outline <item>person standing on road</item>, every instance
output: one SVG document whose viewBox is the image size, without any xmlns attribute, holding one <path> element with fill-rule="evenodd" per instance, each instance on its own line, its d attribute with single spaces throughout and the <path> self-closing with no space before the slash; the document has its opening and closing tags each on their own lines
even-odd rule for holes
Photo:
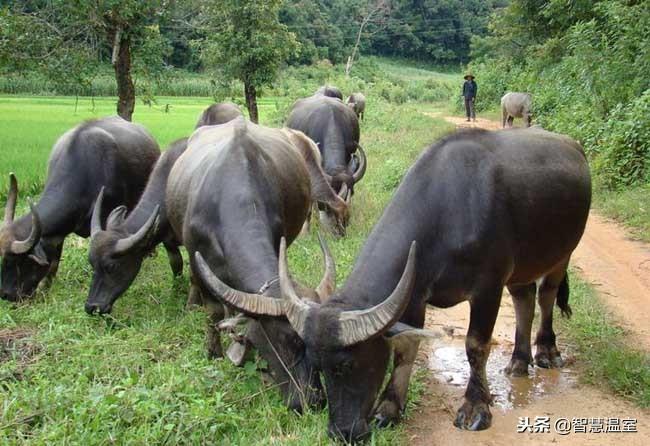
<svg viewBox="0 0 650 446">
<path fill-rule="evenodd" d="M 476 123 L 475 108 L 475 100 L 477 92 L 477 85 L 474 80 L 475 78 L 473 74 L 469 73 L 464 76 L 465 81 L 463 85 L 462 96 L 464 97 L 464 101 L 467 119 L 466 119 L 468 123 L 471 119 Z"/>
</svg>

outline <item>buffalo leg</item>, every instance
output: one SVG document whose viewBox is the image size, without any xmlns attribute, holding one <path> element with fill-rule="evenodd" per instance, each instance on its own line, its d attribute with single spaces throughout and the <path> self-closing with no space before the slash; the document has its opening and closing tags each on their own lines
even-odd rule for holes
<svg viewBox="0 0 650 446">
<path fill-rule="evenodd" d="M 418 341 L 411 341 L 405 347 L 394 351 L 394 368 L 389 382 L 381 397 L 380 402 L 375 415 L 379 427 L 384 427 L 399 421 L 406 406 L 407 393 L 411 375 L 420 342 Z"/>
<path fill-rule="evenodd" d="M 203 305 L 203 301 L 202 294 L 198 285 L 195 281 L 195 277 L 193 273 L 190 268 L 190 288 L 187 302 L 185 308 L 190 309 L 195 306 L 199 306 Z"/>
<path fill-rule="evenodd" d="M 490 345 L 492 333 L 498 312 L 503 287 L 499 285 L 488 288 L 474 295 L 470 301 L 470 322 L 466 340 L 466 352 L 470 366 L 470 376 L 465 395 L 465 401 L 458 411 L 454 424 L 458 428 L 469 430 L 485 430 L 491 425 L 492 416 L 489 409 L 492 399 L 489 389 L 486 373 L 486 365 L 490 350 Z"/>
<path fill-rule="evenodd" d="M 553 309 L 560 287 L 566 275 L 566 264 L 563 267 L 546 276 L 543 280 L 539 288 L 538 297 L 538 302 L 541 312 L 541 317 L 540 326 L 535 340 L 536 348 L 535 361 L 538 366 L 544 368 L 558 368 L 564 365 L 561 355 L 556 344 L 556 336 L 553 329 Z"/>
<path fill-rule="evenodd" d="M 210 359 L 220 358 L 223 357 L 223 352 L 218 325 L 225 317 L 225 307 L 220 303 L 208 298 L 203 301 L 208 314 L 208 324 L 206 336 L 207 354 Z"/>
<path fill-rule="evenodd" d="M 514 117 L 512 116 L 508 116 L 507 120 L 508 122 L 508 127 L 511 128 L 513 127 L 514 119 Z"/>
<path fill-rule="evenodd" d="M 531 348 L 531 332 L 534 313 L 536 284 L 532 284 L 520 286 L 509 286 L 508 289 L 512 297 L 516 315 L 516 322 L 515 345 L 510 363 L 505 369 L 506 373 L 515 376 L 527 376 L 528 372 L 528 366 L 533 363 Z"/>
<path fill-rule="evenodd" d="M 44 281 L 43 286 L 47 289 L 51 286 L 57 274 L 62 254 L 63 245 L 63 241 L 56 243 L 54 248 L 52 258 L 48 272 Z"/>
<path fill-rule="evenodd" d="M 177 277 L 182 275 L 183 267 L 183 261 L 182 256 L 179 249 L 176 245 L 170 243 L 164 242 L 164 246 L 167 252 L 171 269 L 174 276 Z"/>
</svg>

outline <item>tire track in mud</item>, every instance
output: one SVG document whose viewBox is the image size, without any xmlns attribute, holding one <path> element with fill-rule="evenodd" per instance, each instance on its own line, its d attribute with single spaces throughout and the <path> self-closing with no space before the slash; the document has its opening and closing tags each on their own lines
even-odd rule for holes
<svg viewBox="0 0 650 446">
<path fill-rule="evenodd" d="M 469 305 L 464 303 L 448 309 L 427 309 L 426 325 L 429 329 L 446 333 L 443 337 L 420 347 L 417 364 L 429 377 L 424 398 L 406 422 L 407 442 L 412 445 L 497 445 L 522 443 L 536 445 L 554 443 L 572 445 L 617 445 L 623 441 L 628 445 L 647 445 L 650 434 L 650 413 L 595 387 L 580 383 L 574 357 L 564 341 L 567 337 L 558 329 L 558 344 L 567 365 L 558 370 L 531 369 L 530 377 L 508 377 L 503 371 L 512 353 L 515 328 L 515 315 L 510 296 L 504 292 L 497 322 L 494 329 L 492 350 L 488 364 L 488 379 L 494 399 L 492 427 L 482 432 L 461 431 L 453 426 L 456 410 L 462 403 L 469 370 L 464 349 L 464 338 L 469 322 Z M 592 212 L 584 236 L 571 262 L 587 280 L 594 282 L 604 301 L 635 339 L 641 341 L 646 348 L 650 348 L 650 330 L 648 326 L 650 306 L 650 247 L 625 239 L 624 231 Z M 554 423 L 560 419 L 571 420 L 586 418 L 590 426 L 599 422 L 590 419 L 636 419 L 637 433 L 600 433 L 590 432 L 564 435 L 554 430 Z M 549 433 L 517 433 L 520 417 L 527 417 L 533 422 L 536 417 L 548 417 L 550 425 Z M 500 123 L 480 118 L 468 124 L 462 117 L 444 117 L 459 128 L 476 127 L 494 130 L 501 128 Z M 440 114 L 424 113 L 440 119 Z"/>
</svg>

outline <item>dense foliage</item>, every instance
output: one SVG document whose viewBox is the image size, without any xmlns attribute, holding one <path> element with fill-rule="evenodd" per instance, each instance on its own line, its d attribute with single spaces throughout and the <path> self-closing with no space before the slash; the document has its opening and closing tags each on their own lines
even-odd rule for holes
<svg viewBox="0 0 650 446">
<path fill-rule="evenodd" d="M 568 2 L 556 0 L 513 0 L 507 9 L 494 16 L 490 24 L 490 36 L 473 40 L 474 61 L 471 65 L 480 80 L 480 104 L 484 107 L 494 106 L 506 91 L 525 91 L 533 93 L 535 120 L 543 126 L 572 136 L 582 142 L 592 158 L 594 170 L 599 184 L 608 188 L 613 188 L 650 182 L 650 78 L 650 1 L 610 0 Z"/>
</svg>

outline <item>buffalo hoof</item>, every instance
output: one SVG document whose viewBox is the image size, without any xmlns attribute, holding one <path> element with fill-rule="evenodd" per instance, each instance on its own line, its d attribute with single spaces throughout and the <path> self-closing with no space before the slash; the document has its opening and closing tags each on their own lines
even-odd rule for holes
<svg viewBox="0 0 650 446">
<path fill-rule="evenodd" d="M 471 403 L 466 401 L 458 411 L 454 424 L 457 428 L 474 431 L 484 430 L 490 427 L 492 419 L 492 416 L 486 403 L 481 402 Z"/>
<path fill-rule="evenodd" d="M 523 377 L 528 376 L 529 372 L 528 368 L 531 361 L 529 361 L 517 358 L 512 358 L 508 366 L 504 369 L 505 373 L 511 376 L 516 377 Z"/>
<path fill-rule="evenodd" d="M 535 361 L 538 367 L 543 368 L 560 368 L 564 366 L 564 362 L 559 351 L 556 346 L 548 347 L 544 347 L 538 346 L 537 351 L 535 357 Z"/>
<path fill-rule="evenodd" d="M 396 403 L 388 400 L 384 400 L 377 409 L 374 416 L 375 425 L 380 428 L 388 427 L 399 423 L 401 419 L 401 411 Z"/>
</svg>

